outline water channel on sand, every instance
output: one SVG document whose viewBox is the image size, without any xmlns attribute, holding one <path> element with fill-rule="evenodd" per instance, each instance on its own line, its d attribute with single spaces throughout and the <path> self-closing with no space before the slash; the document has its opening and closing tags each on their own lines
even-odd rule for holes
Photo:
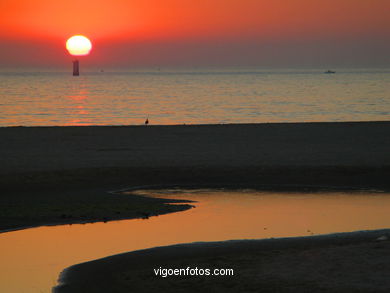
<svg viewBox="0 0 390 293">
<path fill-rule="evenodd" d="M 350 193 L 333 192 L 329 193 L 295 193 L 266 192 L 247 190 L 228 191 L 221 190 L 145 190 L 136 193 L 167 198 L 194 200 L 196 208 L 187 211 L 153 217 L 146 220 L 138 219 L 89 224 L 79 224 L 33 228 L 0 234 L 0 292 L 50 292 L 52 287 L 56 285 L 59 274 L 65 268 L 75 264 L 120 253 L 159 246 L 200 241 L 219 241 L 233 239 L 252 239 L 276 237 L 302 236 L 351 231 L 390 228 L 390 194 L 365 191 Z"/>
</svg>

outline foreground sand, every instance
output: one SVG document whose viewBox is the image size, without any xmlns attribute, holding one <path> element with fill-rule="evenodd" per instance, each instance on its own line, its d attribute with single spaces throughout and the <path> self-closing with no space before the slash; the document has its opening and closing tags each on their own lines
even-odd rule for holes
<svg viewBox="0 0 390 293">
<path fill-rule="evenodd" d="M 120 184 L 133 186 L 147 184 L 239 184 L 276 184 L 370 186 L 378 186 L 390 184 L 383 178 L 390 174 L 390 122 L 356 122 L 352 123 L 292 123 L 176 126 L 78 127 L 20 127 L 0 128 L 0 156 L 2 160 L 0 166 L 0 186 L 2 190 L 31 189 L 86 187 L 98 183 L 116 187 Z"/>
<path fill-rule="evenodd" d="M 326 236 L 318 236 L 294 238 L 217 242 L 211 243 L 198 243 L 155 248 L 127 253 L 73 266 L 65 271 L 61 277 L 61 285 L 56 288 L 55 293 L 100 292 L 390 292 L 390 240 L 379 241 L 376 239 L 390 236 L 390 230 L 379 231 L 334 234 Z M 154 275 L 154 269 L 161 267 L 166 268 L 230 268 L 234 268 L 234 276 L 214 276 L 210 277 L 192 276 L 175 276 L 164 278 Z"/>
</svg>

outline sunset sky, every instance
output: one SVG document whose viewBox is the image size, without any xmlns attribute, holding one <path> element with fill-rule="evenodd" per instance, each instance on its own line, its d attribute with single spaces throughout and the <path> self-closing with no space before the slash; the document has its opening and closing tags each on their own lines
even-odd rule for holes
<svg viewBox="0 0 390 293">
<path fill-rule="evenodd" d="M 255 65 L 269 67 L 313 67 L 317 66 L 390 67 L 390 0 L 200 0 L 110 0 L 0 0 L 0 67 L 23 66 L 62 66 L 71 60 L 65 48 L 65 42 L 71 35 L 80 34 L 88 36 L 94 44 L 94 50 L 83 62 L 92 66 L 143 66 L 244 65 Z"/>
</svg>

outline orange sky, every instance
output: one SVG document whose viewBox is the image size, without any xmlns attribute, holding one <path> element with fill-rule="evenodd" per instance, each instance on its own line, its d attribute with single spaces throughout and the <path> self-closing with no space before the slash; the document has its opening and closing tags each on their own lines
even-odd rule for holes
<svg viewBox="0 0 390 293">
<path fill-rule="evenodd" d="M 142 51 L 153 51 L 150 46 L 172 50 L 177 45 L 189 44 L 192 48 L 195 42 L 198 49 L 195 53 L 200 59 L 202 50 L 206 56 L 209 52 L 208 48 L 218 42 L 235 46 L 242 44 L 243 49 L 237 49 L 237 56 L 256 45 L 260 49 L 261 44 L 267 46 L 277 43 L 284 46 L 296 46 L 298 42 L 303 47 L 309 43 L 324 40 L 328 42 L 341 43 L 346 52 L 352 41 L 357 46 L 369 42 L 373 44 L 372 53 L 377 55 L 384 47 L 388 48 L 390 35 L 390 0 L 226 0 L 108 0 L 0 0 L 0 44 L 3 48 L 0 52 L 8 56 L 6 60 L 0 56 L 0 64 L 15 57 L 26 49 L 30 47 L 32 52 L 39 51 L 53 56 L 53 60 L 58 59 L 64 43 L 68 37 L 74 34 L 85 34 L 95 43 L 105 49 L 100 52 L 101 61 L 116 60 L 102 56 L 102 52 L 118 51 L 123 52 L 124 46 L 130 50 L 144 45 Z M 130 62 L 141 62 L 139 58 Z M 45 47 L 57 52 L 49 52 Z M 142 58 L 149 58 L 144 53 Z M 171 54 L 177 56 L 179 51 Z M 187 58 L 185 53 L 181 59 Z"/>
</svg>

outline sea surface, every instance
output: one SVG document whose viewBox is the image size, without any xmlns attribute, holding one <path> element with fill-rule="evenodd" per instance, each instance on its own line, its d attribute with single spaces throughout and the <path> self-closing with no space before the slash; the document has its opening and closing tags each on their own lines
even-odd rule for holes
<svg viewBox="0 0 390 293">
<path fill-rule="evenodd" d="M 376 191 L 363 191 L 350 193 L 334 192 L 319 193 L 275 192 L 265 192 L 250 190 L 177 190 L 140 190 L 135 194 L 165 198 L 194 200 L 195 208 L 185 211 L 141 219 L 126 220 L 103 223 L 64 225 L 34 228 L 4 233 L 0 233 L 0 292 L 13 293 L 48 293 L 57 283 L 60 272 L 72 265 L 116 254 L 159 246 L 202 241 L 221 241 L 233 239 L 256 239 L 278 237 L 306 236 L 351 231 L 381 229 L 387 228 L 390 221 L 390 194 Z"/>
<path fill-rule="evenodd" d="M 154 68 L 113 71 L 105 71 L 99 70 L 82 72 L 80 77 L 72 77 L 71 72 L 61 71 L 41 71 L 41 72 L 17 70 L 0 71 L 0 126 L 98 125 L 142 125 L 147 117 L 151 124 L 198 124 L 325 121 L 359 121 L 390 120 L 390 69 L 335 69 L 337 74 L 324 74 L 325 69 L 300 69 L 270 70 L 255 68 L 171 69 Z"/>
</svg>

